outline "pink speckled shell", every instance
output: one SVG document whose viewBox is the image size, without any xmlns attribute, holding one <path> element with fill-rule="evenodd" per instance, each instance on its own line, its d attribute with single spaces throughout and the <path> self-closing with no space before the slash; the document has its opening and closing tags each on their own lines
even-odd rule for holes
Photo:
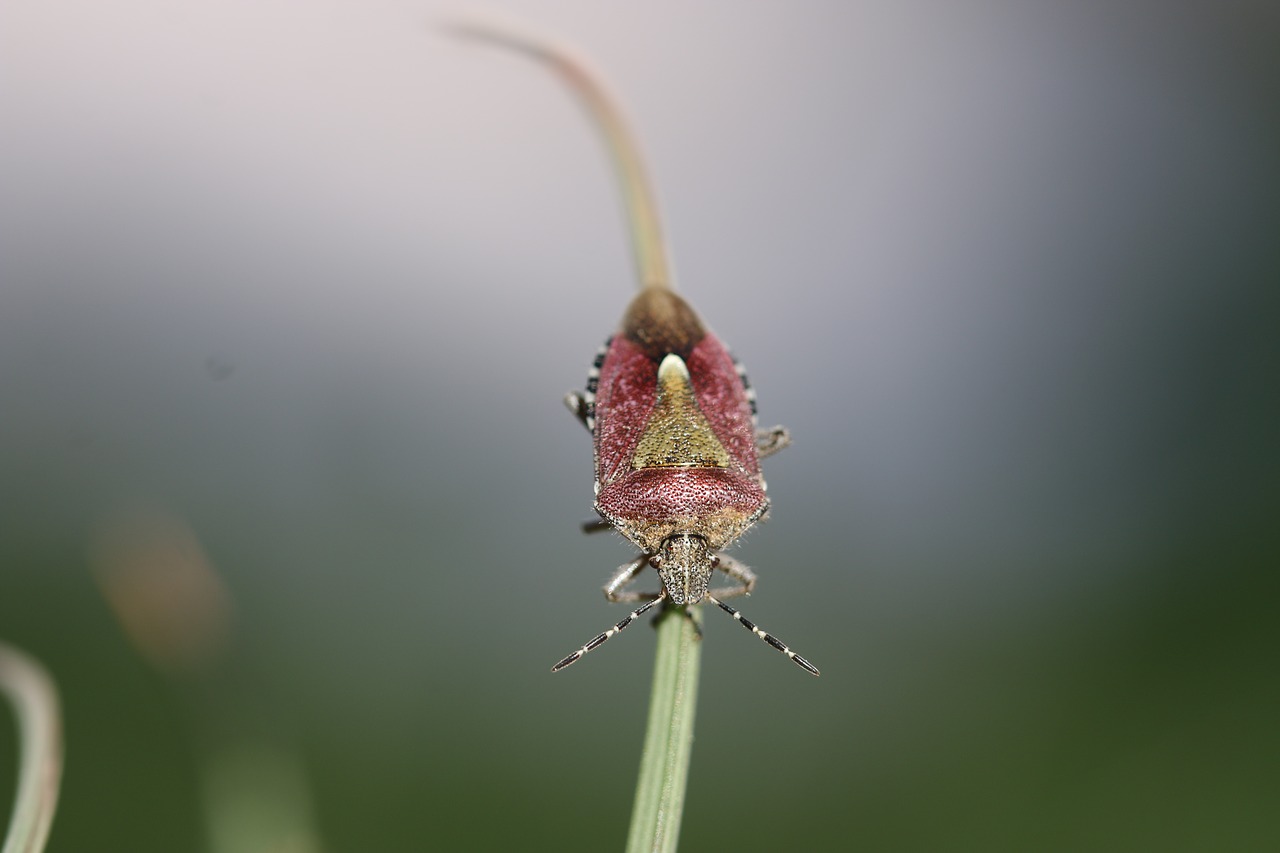
<svg viewBox="0 0 1280 853">
<path fill-rule="evenodd" d="M 595 506 L 610 519 L 654 522 L 705 517 L 726 510 L 752 517 L 767 503 L 755 445 L 753 420 L 744 385 L 725 346 L 710 332 L 696 344 L 685 359 L 699 407 L 734 462 L 733 468 L 650 468 L 633 471 L 632 460 L 655 403 L 659 361 L 650 357 L 636 344 L 621 333 L 613 338 L 601 368 L 595 406 L 596 479 L 600 487 Z"/>
</svg>

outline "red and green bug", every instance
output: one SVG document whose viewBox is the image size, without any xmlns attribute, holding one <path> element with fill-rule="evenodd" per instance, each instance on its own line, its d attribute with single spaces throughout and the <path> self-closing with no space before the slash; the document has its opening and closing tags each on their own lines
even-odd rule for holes
<svg viewBox="0 0 1280 853">
<path fill-rule="evenodd" d="M 556 672 L 579 660 L 660 602 L 686 607 L 709 600 L 805 670 L 818 676 L 818 669 L 721 600 L 753 591 L 757 578 L 750 569 L 721 552 L 767 514 L 769 502 L 759 460 L 787 446 L 790 437 L 783 427 L 757 431 L 755 394 L 742 369 L 726 347 L 672 287 L 656 211 L 637 148 L 617 108 L 594 77 L 565 51 L 503 30 L 467 26 L 464 31 L 515 48 L 549 64 L 570 84 L 604 134 L 622 179 L 641 284 L 618 329 L 599 351 L 590 371 L 585 392 L 570 392 L 565 403 L 593 435 L 595 462 L 595 509 L 602 521 L 585 525 L 588 530 L 615 529 L 639 549 L 639 556 L 620 567 L 603 589 L 610 602 L 643 602 L 636 610 L 552 667 Z M 627 589 L 648 566 L 656 569 L 663 587 L 657 593 L 643 593 Z M 714 572 L 725 574 L 732 584 L 711 589 Z"/>
</svg>

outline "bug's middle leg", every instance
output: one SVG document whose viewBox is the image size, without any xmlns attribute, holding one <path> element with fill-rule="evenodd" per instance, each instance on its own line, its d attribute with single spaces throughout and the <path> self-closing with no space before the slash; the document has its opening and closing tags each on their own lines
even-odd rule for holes
<svg viewBox="0 0 1280 853">
<path fill-rule="evenodd" d="M 738 582 L 739 585 L 712 590 L 709 593 L 716 598 L 724 598 L 748 595 L 752 592 L 757 581 L 757 575 L 746 566 L 723 554 L 715 554 L 715 568 L 723 572 L 731 579 Z"/>
<path fill-rule="evenodd" d="M 755 437 L 758 458 L 763 459 L 776 453 L 790 445 L 791 441 L 790 434 L 786 427 L 776 426 L 768 429 L 758 430 Z"/>
</svg>

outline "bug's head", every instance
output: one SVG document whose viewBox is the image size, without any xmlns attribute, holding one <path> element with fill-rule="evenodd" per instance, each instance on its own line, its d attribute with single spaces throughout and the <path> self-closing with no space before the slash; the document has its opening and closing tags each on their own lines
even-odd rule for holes
<svg viewBox="0 0 1280 853">
<path fill-rule="evenodd" d="M 716 561 L 709 549 L 705 538 L 696 534 L 678 533 L 667 537 L 662 543 L 658 553 L 651 560 L 651 564 L 657 569 L 670 599 L 676 605 L 697 604 L 706 597 L 710 580 Z"/>
</svg>

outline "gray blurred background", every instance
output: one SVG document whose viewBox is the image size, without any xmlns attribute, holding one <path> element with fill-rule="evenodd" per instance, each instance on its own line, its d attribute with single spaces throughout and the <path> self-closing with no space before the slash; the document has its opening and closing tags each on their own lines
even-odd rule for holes
<svg viewBox="0 0 1280 853">
<path fill-rule="evenodd" d="M 652 667 L 653 633 L 641 626 L 555 678 L 548 666 L 621 616 L 598 588 L 630 551 L 615 537 L 580 537 L 592 499 L 590 439 L 561 406 L 635 288 L 616 188 L 597 138 L 559 82 L 523 58 L 441 36 L 431 22 L 469 7 L 397 0 L 9 1 L 0 6 L 0 637 L 38 655 L 58 677 L 65 703 L 69 764 L 51 851 L 619 850 L 628 821 Z M 1280 458 L 1280 17 L 1273 3 L 732 2 L 611 4 L 545 1 L 490 6 L 591 55 L 629 107 L 659 188 L 681 288 L 750 369 L 765 423 L 789 425 L 796 444 L 766 465 L 775 512 L 735 553 L 762 576 L 745 612 L 823 668 L 815 681 L 714 612 L 707 615 L 702 696 L 683 840 L 686 850 L 1275 850 L 1280 848 L 1280 627 L 1276 616 Z M 0 712 L 0 818 L 11 799 L 14 743 L 7 711 Z"/>
</svg>

